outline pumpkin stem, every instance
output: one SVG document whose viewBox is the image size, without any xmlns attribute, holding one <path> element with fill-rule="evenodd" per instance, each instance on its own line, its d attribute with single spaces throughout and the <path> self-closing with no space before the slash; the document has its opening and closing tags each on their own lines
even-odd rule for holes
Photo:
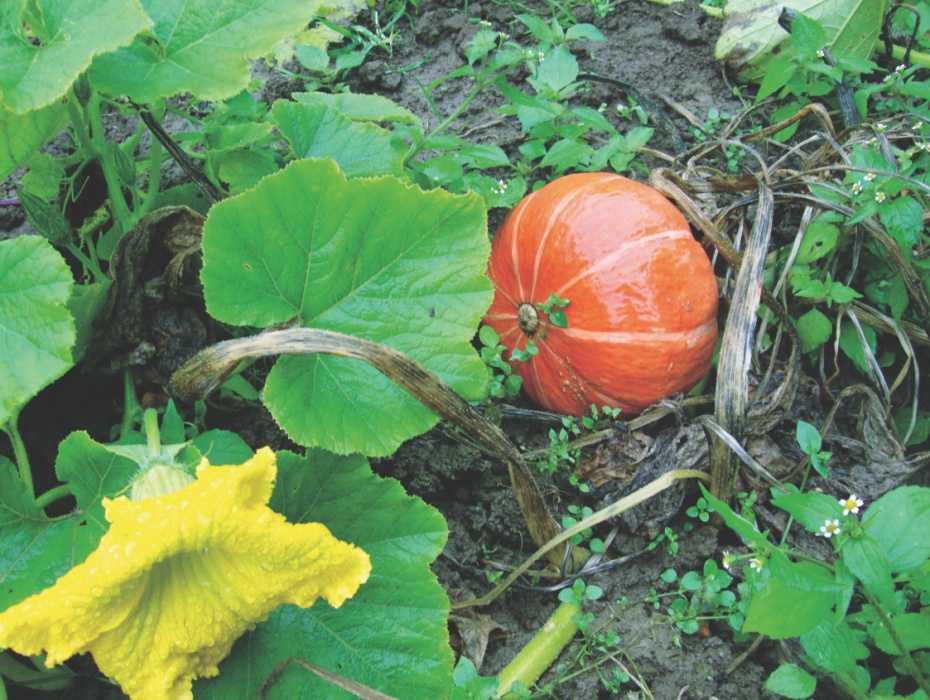
<svg viewBox="0 0 930 700">
<path fill-rule="evenodd" d="M 540 323 L 538 313 L 532 304 L 524 302 L 518 308 L 518 320 L 520 329 L 529 336 L 534 336 L 539 329 Z"/>
</svg>

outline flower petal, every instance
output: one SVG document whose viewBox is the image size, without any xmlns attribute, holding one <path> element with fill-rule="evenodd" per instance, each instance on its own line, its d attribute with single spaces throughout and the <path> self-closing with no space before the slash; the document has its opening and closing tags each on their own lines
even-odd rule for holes
<svg viewBox="0 0 930 700">
<path fill-rule="evenodd" d="M 0 614 L 0 645 L 29 655 L 48 650 L 47 664 L 54 665 L 77 653 L 91 651 L 101 671 L 115 679 L 134 700 L 189 699 L 194 677 L 217 675 L 217 664 L 227 655 L 236 639 L 284 602 L 308 608 L 320 596 L 337 608 L 366 581 L 371 569 L 368 554 L 333 537 L 325 526 L 315 523 L 293 525 L 267 507 L 276 473 L 273 451 L 265 447 L 242 466 L 214 467 L 204 461 L 198 469 L 196 482 L 165 496 L 133 502 L 123 497 L 104 503 L 111 526 L 87 560 L 60 578 L 55 585 Z"/>
</svg>

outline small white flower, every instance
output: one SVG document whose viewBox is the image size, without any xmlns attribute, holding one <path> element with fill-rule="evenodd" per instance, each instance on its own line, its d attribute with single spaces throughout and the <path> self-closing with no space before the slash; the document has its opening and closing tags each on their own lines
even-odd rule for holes
<svg viewBox="0 0 930 700">
<path fill-rule="evenodd" d="M 500 194 L 504 193 L 508 186 L 508 183 L 504 180 L 502 179 L 498 181 L 498 188 L 497 188 Z"/>
<path fill-rule="evenodd" d="M 817 534 L 826 538 L 830 538 L 841 533 L 841 528 L 838 518 L 833 520 L 826 520 L 825 525 L 820 528 L 821 532 Z"/>
<path fill-rule="evenodd" d="M 882 123 L 877 123 L 876 126 L 877 131 L 880 133 L 884 132 L 886 129 L 886 124 Z"/>
<path fill-rule="evenodd" d="M 823 58 L 825 55 L 825 51 L 822 49 L 816 51 L 816 53 L 818 57 Z"/>
<path fill-rule="evenodd" d="M 880 191 L 875 194 L 875 200 L 880 203 L 884 202 L 886 198 L 886 194 Z"/>
<path fill-rule="evenodd" d="M 764 564 L 764 560 L 757 557 L 755 557 L 749 560 L 749 564 L 750 568 L 756 571 L 761 571 Z"/>
<path fill-rule="evenodd" d="M 861 193 L 863 189 L 863 185 L 859 182 L 855 182 L 852 187 L 852 190 L 853 194 L 857 195 Z"/>
<path fill-rule="evenodd" d="M 545 53 L 541 51 L 540 50 L 537 54 L 537 57 L 539 61 L 543 61 L 545 57 Z"/>
<path fill-rule="evenodd" d="M 928 144 L 924 142 L 922 142 L 917 144 L 917 148 L 920 150 L 924 150 L 924 151 L 928 149 Z"/>
<path fill-rule="evenodd" d="M 897 73 L 901 73 L 903 71 L 907 68 L 907 64 L 900 64 L 895 68 L 895 72 Z"/>
<path fill-rule="evenodd" d="M 875 174 L 873 173 L 869 173 L 864 176 L 865 181 L 870 181 L 874 180 L 875 176 Z"/>
<path fill-rule="evenodd" d="M 885 82 L 887 83 L 892 81 L 892 75 L 887 75 L 883 78 L 883 82 Z"/>
<path fill-rule="evenodd" d="M 510 39 L 510 35 L 502 31 L 501 30 L 498 34 L 499 38 L 500 38 L 505 41 Z"/>
<path fill-rule="evenodd" d="M 479 24 L 484 27 L 489 28 L 491 27 L 491 23 L 489 20 L 483 19 L 481 20 L 480 20 Z"/>
<path fill-rule="evenodd" d="M 843 513 L 844 516 L 851 514 L 858 514 L 860 509 L 864 504 L 863 500 L 852 494 L 848 498 L 839 500 L 839 504 L 844 508 Z"/>
<path fill-rule="evenodd" d="M 732 561 L 733 557 L 729 551 L 725 550 L 723 554 L 722 564 L 725 570 L 732 571 Z"/>
</svg>

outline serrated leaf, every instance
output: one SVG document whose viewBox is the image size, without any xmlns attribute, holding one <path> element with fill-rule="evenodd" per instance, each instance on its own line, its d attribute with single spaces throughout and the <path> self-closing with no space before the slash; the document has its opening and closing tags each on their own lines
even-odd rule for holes
<svg viewBox="0 0 930 700">
<path fill-rule="evenodd" d="M 812 309 L 799 318 L 797 322 L 797 328 L 801 341 L 801 350 L 805 353 L 815 350 L 824 344 L 831 337 L 833 328 L 830 319 L 817 309 Z"/>
<path fill-rule="evenodd" d="M 903 196 L 894 199 L 878 208 L 880 219 L 890 235 L 896 240 L 903 250 L 907 250 L 916 245 L 923 230 L 923 214 L 921 206 L 916 200 L 908 196 Z"/>
<path fill-rule="evenodd" d="M 800 642 L 811 659 L 815 668 L 822 669 L 830 673 L 851 673 L 856 667 L 857 661 L 869 658 L 869 650 L 856 637 L 849 625 L 844 618 L 837 626 L 830 622 L 824 622 L 809 632 L 801 636 Z"/>
<path fill-rule="evenodd" d="M 71 273 L 63 259 L 44 238 L 36 236 L 23 236 L 0 242 L 0 347 L 4 348 L 0 356 L 0 426 L 43 388 L 65 373 L 72 365 L 71 348 L 75 341 L 75 324 L 67 305 L 72 285 Z"/>
<path fill-rule="evenodd" d="M 548 53 L 539 65 L 535 76 L 526 79 L 538 92 L 554 99 L 562 91 L 572 85 L 578 76 L 579 70 L 577 61 L 565 47 L 559 46 Z"/>
<path fill-rule="evenodd" d="M 817 681 L 815 677 L 797 665 L 788 663 L 780 665 L 768 678 L 763 685 L 763 689 L 791 699 L 800 700 L 811 696 L 816 688 Z"/>
<path fill-rule="evenodd" d="M 61 129 L 67 119 L 66 106 L 57 102 L 38 110 L 19 115 L 0 105 L 0 179 L 4 179 L 26 161 Z"/>
<path fill-rule="evenodd" d="M 773 575 L 762 590 L 753 594 L 746 615 L 742 630 L 746 632 L 758 632 L 774 639 L 782 639 L 799 636 L 810 631 L 826 618 L 835 600 L 835 594 L 827 591 L 807 590 L 791 586 Z"/>
<path fill-rule="evenodd" d="M 323 104 L 302 104 L 285 101 L 277 101 L 272 108 L 272 116 L 278 128 L 289 144 L 296 158 L 332 158 L 347 177 L 368 177 L 382 175 L 403 176 L 403 161 L 406 150 L 406 144 L 393 145 L 390 132 L 372 124 L 355 122 L 345 117 L 337 109 Z"/>
<path fill-rule="evenodd" d="M 723 60 L 736 71 L 740 81 L 757 80 L 763 77 L 772 63 L 789 55 L 792 49 L 791 39 L 787 32 L 778 25 L 778 18 L 783 7 L 801 11 L 809 18 L 817 21 L 825 31 L 827 46 L 837 53 L 860 58 L 868 58 L 878 38 L 886 4 L 885 0 L 782 0 L 777 3 L 761 3 L 757 0 L 727 0 L 725 7 L 725 23 L 715 49 L 717 60 Z"/>
<path fill-rule="evenodd" d="M 322 522 L 338 538 L 359 546 L 371 556 L 372 575 L 353 597 L 336 610 L 321 602 L 306 610 L 284 605 L 236 643 L 230 656 L 220 666 L 219 678 L 195 682 L 194 695 L 197 700 L 223 700 L 234 697 L 255 697 L 266 676 L 280 661 L 293 655 L 397 698 L 424 700 L 447 697 L 452 688 L 452 657 L 446 624 L 450 604 L 428 566 L 442 549 L 448 532 L 440 514 L 417 498 L 407 496 L 396 481 L 373 476 L 365 459 L 359 456 L 341 457 L 313 449 L 305 458 L 286 452 L 278 452 L 278 475 L 270 506 L 293 522 Z M 266 695 L 269 700 L 343 700 L 354 696 L 294 666 L 278 676 Z"/>
<path fill-rule="evenodd" d="M 335 94 L 316 92 L 309 93 L 295 93 L 290 96 L 299 103 L 306 104 L 325 104 L 339 111 L 345 117 L 354 121 L 387 122 L 395 122 L 419 125 L 420 121 L 418 117 L 407 109 L 380 95 L 372 95 L 348 93 L 339 93 Z"/>
<path fill-rule="evenodd" d="M 19 18 L 12 16 L 14 9 L 5 4 L 0 10 L 0 44 L 0 96 L 5 107 L 15 113 L 22 114 L 48 106 L 64 95 L 72 83 L 91 63 L 93 57 L 129 44 L 135 35 L 153 25 L 137 0 L 43 0 L 41 7 L 42 26 L 34 28 L 42 43 L 37 46 L 14 33 L 12 28 L 20 25 Z"/>
<path fill-rule="evenodd" d="M 90 80 L 97 88 L 115 95 L 125 95 L 138 102 L 148 102 L 188 91 L 200 99 L 217 101 L 232 97 L 247 87 L 250 75 L 247 59 L 260 57 L 269 52 L 282 39 L 303 29 L 321 7 L 321 0 L 266 0 L 262 2 L 247 0 L 144 0 L 142 6 L 155 23 L 151 33 L 155 40 L 139 38 L 130 45 L 95 59 L 90 70 Z M 331 7 L 340 5 L 339 0 L 326 3 Z"/>
<path fill-rule="evenodd" d="M 563 139 L 553 144 L 539 164 L 539 167 L 555 167 L 558 172 L 577 165 L 593 154 L 593 149 L 585 143 L 571 139 Z"/>
<path fill-rule="evenodd" d="M 827 520 L 831 521 L 842 516 L 842 507 L 837 500 L 824 494 L 815 492 L 806 492 L 804 493 L 793 493 L 772 499 L 772 504 L 785 510 L 811 532 L 820 533 L 820 528 Z"/>
<path fill-rule="evenodd" d="M 210 314 L 225 323 L 263 327 L 296 317 L 298 325 L 336 331 L 387 344 L 415 357 L 465 397 L 478 397 L 484 389 L 486 370 L 469 342 L 491 300 L 490 284 L 484 274 L 489 253 L 484 211 L 477 195 L 454 196 L 440 190 L 424 192 L 392 178 L 347 180 L 331 160 L 294 162 L 281 172 L 264 179 L 255 189 L 215 205 L 204 226 L 204 292 Z M 291 356 L 280 359 L 269 375 L 262 397 L 278 421 L 295 441 L 343 453 L 390 454 L 405 439 L 431 428 L 437 417 L 372 368 L 361 362 L 327 356 Z"/>
<path fill-rule="evenodd" d="M 843 546 L 842 552 L 845 563 L 851 572 L 861 581 L 865 588 L 878 598 L 886 610 L 897 611 L 899 607 L 895 598 L 888 557 L 876 540 L 868 535 L 862 535 L 848 540 Z"/>
<path fill-rule="evenodd" d="M 925 537 L 930 528 L 930 489 L 916 486 L 902 486 L 884 495 L 868 507 L 862 517 L 862 521 L 867 533 L 876 540 L 887 555 L 891 572 L 898 573 L 911 571 L 922 565 L 930 556 L 930 538 Z"/>
<path fill-rule="evenodd" d="M 910 652 L 919 649 L 930 648 L 930 615 L 923 613 L 908 613 L 892 618 L 892 624 L 906 651 Z M 877 648 L 886 653 L 894 655 L 901 655 L 900 651 L 894 642 L 888 629 L 883 625 L 875 630 L 874 641 Z"/>
</svg>

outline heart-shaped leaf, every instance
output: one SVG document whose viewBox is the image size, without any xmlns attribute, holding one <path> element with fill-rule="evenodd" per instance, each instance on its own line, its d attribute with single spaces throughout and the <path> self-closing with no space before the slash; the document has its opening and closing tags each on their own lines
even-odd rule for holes
<svg viewBox="0 0 930 700">
<path fill-rule="evenodd" d="M 202 277 L 209 313 L 225 323 L 262 327 L 294 319 L 298 325 L 336 331 L 389 345 L 419 360 L 467 399 L 479 396 L 487 374 L 470 341 L 493 292 L 484 273 L 489 252 L 484 209 L 477 195 L 455 196 L 439 190 L 425 192 L 391 177 L 347 180 L 331 160 L 295 162 L 279 173 L 265 178 L 256 188 L 214 206 L 203 228 L 204 267 Z M 359 361 L 322 356 L 288 356 L 278 361 L 269 375 L 262 397 L 280 424 L 296 441 L 341 453 L 390 454 L 403 441 L 435 425 L 436 416 L 375 370 Z"/>
</svg>

